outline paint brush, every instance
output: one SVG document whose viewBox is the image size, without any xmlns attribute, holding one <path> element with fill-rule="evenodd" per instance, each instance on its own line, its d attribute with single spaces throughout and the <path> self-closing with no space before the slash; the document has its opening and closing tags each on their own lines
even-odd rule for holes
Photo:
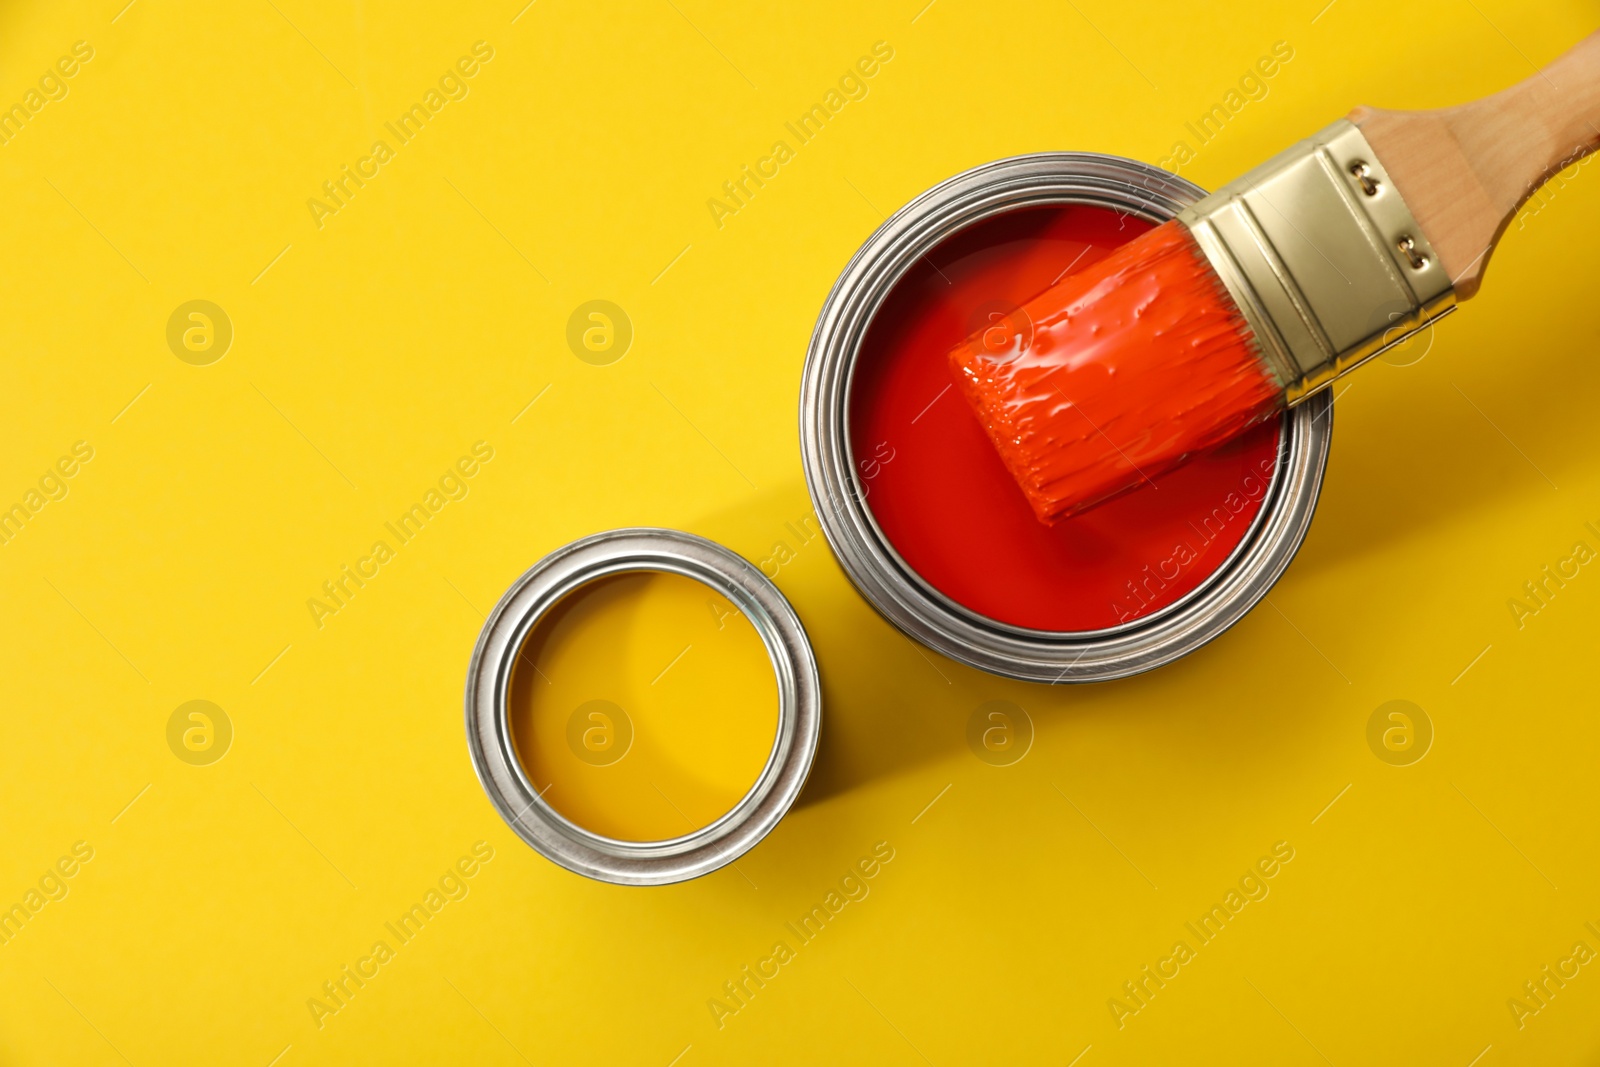
<svg viewBox="0 0 1600 1067">
<path fill-rule="evenodd" d="M 1067 277 L 950 352 L 950 364 L 963 391 L 1041 522 L 1052 523 L 1136 487 L 1320 392 L 1345 373 L 1449 312 L 1476 293 L 1492 250 L 1517 210 L 1546 180 L 1600 146 L 1600 33 L 1595 33 L 1526 81 L 1477 102 L 1433 111 L 1392 111 L 1361 107 L 1078 273 Z"/>
</svg>

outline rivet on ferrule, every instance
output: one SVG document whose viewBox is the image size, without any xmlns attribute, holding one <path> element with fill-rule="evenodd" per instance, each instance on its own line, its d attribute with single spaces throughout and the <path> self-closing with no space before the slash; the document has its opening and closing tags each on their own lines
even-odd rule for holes
<svg viewBox="0 0 1600 1067">
<path fill-rule="evenodd" d="M 1429 260 L 1427 256 L 1417 251 L 1414 238 L 1410 234 L 1405 234 L 1398 239 L 1397 246 L 1407 258 L 1410 265 L 1413 269 L 1420 270 L 1428 266 Z"/>
<path fill-rule="evenodd" d="M 1371 177 L 1370 167 L 1365 161 L 1357 160 L 1350 166 L 1350 172 L 1356 179 L 1364 194 L 1369 197 L 1377 195 L 1381 184 Z"/>
</svg>

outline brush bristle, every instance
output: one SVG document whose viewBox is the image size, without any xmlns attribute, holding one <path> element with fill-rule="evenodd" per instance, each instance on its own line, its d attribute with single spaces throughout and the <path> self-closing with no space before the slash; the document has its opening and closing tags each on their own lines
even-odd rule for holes
<svg viewBox="0 0 1600 1067">
<path fill-rule="evenodd" d="M 1267 369 L 1248 326 L 1186 228 L 1172 220 L 1114 251 L 1101 262 L 1062 280 L 1013 313 L 1001 328 L 978 333 L 950 352 L 950 364 L 964 393 L 1039 519 L 1049 524 L 1159 477 L 1194 454 L 1217 446 L 1284 407 L 1283 391 Z"/>
</svg>

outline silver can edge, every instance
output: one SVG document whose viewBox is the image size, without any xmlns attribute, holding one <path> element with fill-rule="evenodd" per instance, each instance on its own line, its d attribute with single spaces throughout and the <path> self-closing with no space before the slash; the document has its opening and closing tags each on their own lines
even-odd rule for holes
<svg viewBox="0 0 1600 1067">
<path fill-rule="evenodd" d="M 1203 189 L 1173 174 L 1138 161 L 1091 153 L 1041 153 L 995 161 L 957 175 L 919 195 L 887 219 L 853 256 L 825 300 L 808 348 L 801 387 L 800 436 L 806 484 L 825 536 L 848 576 L 872 607 L 907 636 L 959 662 L 1006 677 L 1050 683 L 1112 680 L 1148 671 L 1188 654 L 1221 634 L 1263 598 L 1297 553 L 1314 514 L 1331 442 L 1332 399 L 1321 393 L 1284 415 L 1278 462 L 1259 515 L 1242 543 L 1205 583 L 1173 606 L 1111 629 L 1059 634 L 1024 630 L 975 615 L 934 592 L 901 561 L 872 518 L 856 475 L 849 436 L 849 394 L 860 343 L 884 299 L 907 270 L 941 241 L 987 217 L 1024 207 L 1066 203 L 1094 204 L 1160 223 L 1206 195 Z"/>
<path fill-rule="evenodd" d="M 602 532 L 570 543 L 546 555 L 513 583 L 486 619 L 469 663 L 465 696 L 465 724 L 472 768 L 497 812 L 528 845 L 562 867 L 589 878 L 624 885 L 663 885 L 702 876 L 735 861 L 761 841 L 793 806 L 809 775 L 820 737 L 821 690 L 816 658 L 796 612 L 773 583 L 747 560 L 713 541 L 680 531 L 655 528 L 628 528 Z M 763 640 L 779 686 L 779 710 L 773 747 L 755 784 L 728 813 L 706 826 L 671 840 L 631 843 L 595 834 L 567 820 L 546 803 L 528 778 L 511 742 L 507 697 L 512 667 L 526 636 L 550 608 L 571 592 L 610 574 L 659 570 L 696 579 L 728 597 L 747 617 Z"/>
</svg>

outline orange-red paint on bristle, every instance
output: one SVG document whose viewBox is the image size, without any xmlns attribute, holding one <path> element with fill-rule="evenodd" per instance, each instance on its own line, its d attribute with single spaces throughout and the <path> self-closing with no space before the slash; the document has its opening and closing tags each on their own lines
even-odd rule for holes
<svg viewBox="0 0 1600 1067">
<path fill-rule="evenodd" d="M 1051 523 L 1109 499 L 1177 467 L 1189 456 L 1216 446 L 1284 408 L 1284 395 L 1261 358 L 1251 331 L 1186 228 L 1174 220 L 1157 227 L 1081 273 L 1068 276 L 951 352 L 950 364 L 968 400 L 1041 521 Z"/>
</svg>

